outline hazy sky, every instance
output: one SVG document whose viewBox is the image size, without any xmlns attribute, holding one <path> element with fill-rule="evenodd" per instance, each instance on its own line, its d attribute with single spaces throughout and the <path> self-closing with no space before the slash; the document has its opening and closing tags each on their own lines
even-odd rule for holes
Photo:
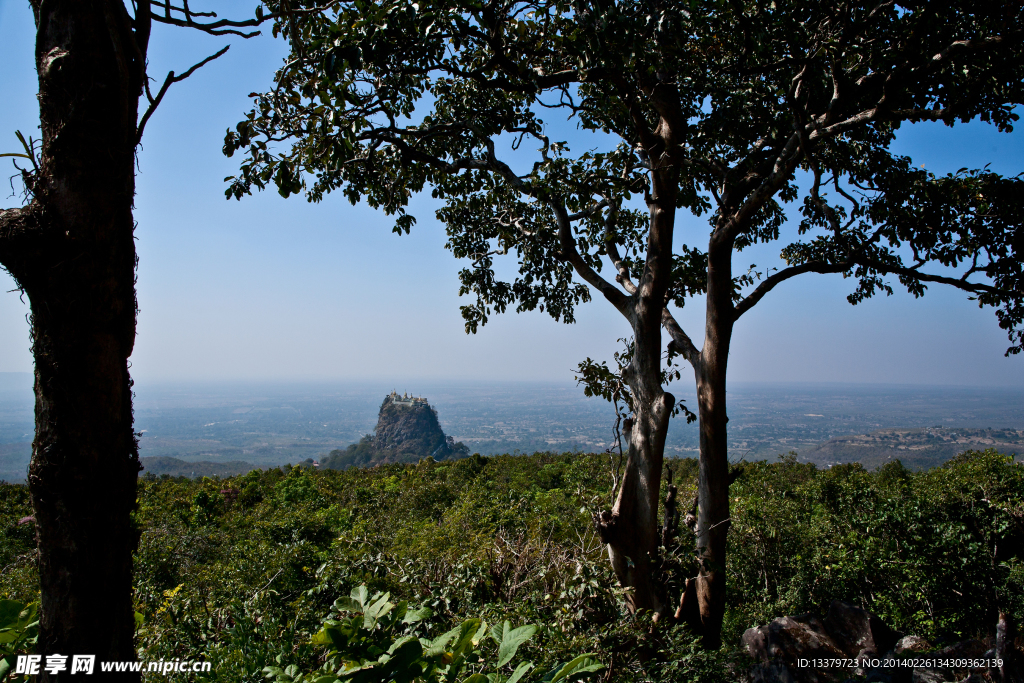
<svg viewBox="0 0 1024 683">
<path fill-rule="evenodd" d="M 138 162 L 139 325 L 132 372 L 140 380 L 412 378 L 570 380 L 575 363 L 588 356 L 607 360 L 629 327 L 603 300 L 579 309 L 577 325 L 567 326 L 540 314 L 496 316 L 478 335 L 465 335 L 459 309 L 457 272 L 461 265 L 444 249 L 444 228 L 434 220 L 429 197 L 417 200 L 413 210 L 420 221 L 410 236 L 393 236 L 389 219 L 363 206 L 352 207 L 340 195 L 314 206 L 297 197 L 285 201 L 273 192 L 236 202 L 223 199 L 224 178 L 234 173 L 237 162 L 220 154 L 224 133 L 249 107 L 248 92 L 265 89 L 284 52 L 284 43 L 263 37 L 248 41 L 219 39 L 158 25 L 151 42 L 150 73 L 159 80 L 169 70 L 181 71 L 231 41 L 231 52 L 171 89 L 148 126 Z M 852 285 L 839 276 L 806 275 L 782 284 L 737 324 L 730 363 L 732 381 L 819 381 L 993 385 L 1024 384 L 1024 357 L 1003 358 L 1007 340 L 990 309 L 980 310 L 961 293 L 935 285 L 921 301 L 901 293 L 853 307 L 844 300 Z M 34 29 L 27 0 L 0 0 L 0 151 L 20 151 L 14 130 L 39 136 L 33 56 Z M 987 164 L 1006 175 L 1022 171 L 1022 134 L 1000 135 L 984 124 L 951 131 L 940 125 L 905 127 L 898 149 L 938 173 Z M 31 371 L 26 307 L 9 276 L 0 272 L 0 372 Z M 677 315 L 696 342 L 702 336 L 703 310 L 698 301 Z M 1 207 L 18 204 L 5 179 L 14 169 L 6 159 Z M 706 230 L 706 223 L 683 217 L 677 231 Z M 779 246 L 773 246 L 757 256 L 775 259 Z M 735 263 L 745 269 L 752 254 L 742 253 Z"/>
</svg>

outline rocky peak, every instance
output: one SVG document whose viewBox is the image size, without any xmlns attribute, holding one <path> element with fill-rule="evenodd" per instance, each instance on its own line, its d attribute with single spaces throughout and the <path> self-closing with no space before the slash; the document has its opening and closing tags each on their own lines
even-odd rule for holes
<svg viewBox="0 0 1024 683">
<path fill-rule="evenodd" d="M 393 391 L 382 401 L 374 434 L 363 438 L 358 444 L 352 444 L 345 450 L 333 450 L 324 464 L 332 469 L 342 469 L 351 466 L 369 466 L 386 463 L 401 462 L 416 462 L 422 458 L 431 457 L 437 460 L 460 458 L 468 455 L 468 448 L 444 433 L 439 424 L 436 411 L 426 398 L 410 396 Z"/>
</svg>

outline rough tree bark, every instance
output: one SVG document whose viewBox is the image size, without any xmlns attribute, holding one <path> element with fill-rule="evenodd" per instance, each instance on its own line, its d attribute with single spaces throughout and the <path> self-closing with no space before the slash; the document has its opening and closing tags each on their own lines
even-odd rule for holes
<svg viewBox="0 0 1024 683">
<path fill-rule="evenodd" d="M 32 166 L 21 173 L 30 202 L 24 207 L 0 211 L 0 265 L 10 273 L 29 300 L 35 368 L 35 437 L 28 480 L 37 526 L 41 599 L 39 654 L 94 655 L 99 662 L 135 660 L 132 590 L 132 554 L 140 538 L 130 519 L 137 502 L 138 444 L 133 428 L 132 387 L 128 362 L 134 344 L 136 320 L 134 218 L 135 152 L 146 123 L 169 87 L 227 51 L 226 47 L 178 76 L 170 71 L 155 98 L 146 85 L 146 58 L 153 21 L 192 28 L 214 35 L 234 34 L 246 38 L 259 34 L 236 30 L 275 18 L 272 14 L 240 21 L 222 19 L 204 23 L 195 18 L 216 16 L 167 5 L 161 16 L 152 16 L 149 2 L 137 2 L 134 18 L 121 0 L 31 0 L 36 26 L 35 58 L 39 87 L 41 147 L 25 150 Z M 138 673 L 102 673 L 97 664 L 94 676 L 139 679 Z M 150 107 L 139 121 L 139 100 L 145 90 Z"/>
<path fill-rule="evenodd" d="M 136 321 L 134 220 L 132 215 L 137 111 L 144 72 L 144 50 L 137 49 L 130 18 L 122 3 L 110 0 L 37 0 L 33 6 L 37 29 L 36 55 L 42 140 L 35 168 L 23 176 L 32 199 L 26 207 L 0 212 L 0 261 L 29 298 L 35 368 L 35 438 L 28 480 L 38 531 L 41 613 L 39 653 L 95 654 L 98 660 L 134 660 L 134 612 L 132 602 L 132 554 L 139 538 L 131 523 L 139 467 L 137 443 L 132 424 L 132 393 L 127 361 L 133 347 Z"/>
</svg>

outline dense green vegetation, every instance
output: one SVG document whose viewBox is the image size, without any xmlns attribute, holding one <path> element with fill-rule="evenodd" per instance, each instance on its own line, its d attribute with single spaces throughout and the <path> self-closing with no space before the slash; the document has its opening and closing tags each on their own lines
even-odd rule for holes
<svg viewBox="0 0 1024 683">
<path fill-rule="evenodd" d="M 607 503 L 611 480 L 607 456 L 591 454 L 508 456 L 330 471 L 287 467 L 226 479 L 143 478 L 135 518 L 142 535 L 136 559 L 136 608 L 140 615 L 139 644 L 142 659 L 211 659 L 210 681 L 258 681 L 267 667 L 288 680 L 315 672 L 340 650 L 326 635 L 356 617 L 343 609 L 354 588 L 387 594 L 395 609 L 420 615 L 410 622 L 392 619 L 393 632 L 365 633 L 360 638 L 438 637 L 479 618 L 490 635 L 474 643 L 460 679 L 481 668 L 510 677 L 520 661 L 535 665 L 521 680 L 538 681 L 585 653 L 610 668 L 613 681 L 716 680 L 744 662 L 735 649 L 743 630 L 781 615 L 823 609 L 836 597 L 864 605 L 900 631 L 922 635 L 938 643 L 992 632 L 997 604 L 1024 621 L 1024 467 L 993 451 L 964 453 L 941 468 L 912 473 L 895 462 L 870 473 L 856 464 L 821 470 L 787 456 L 774 463 L 742 463 L 734 467 L 726 645 L 721 652 L 702 653 L 684 627 L 653 626 L 645 617 L 630 618 L 593 529 L 590 512 Z M 0 598 L 28 602 L 38 598 L 32 523 L 18 523 L 31 512 L 25 487 L 4 485 L 0 491 Z M 684 524 L 680 543 L 667 551 L 658 568 L 672 582 L 694 574 L 695 552 Z M 512 661 L 495 667 L 505 621 L 514 627 L 537 626 Z M 692 460 L 669 461 L 683 501 L 692 500 L 696 465 Z"/>
</svg>

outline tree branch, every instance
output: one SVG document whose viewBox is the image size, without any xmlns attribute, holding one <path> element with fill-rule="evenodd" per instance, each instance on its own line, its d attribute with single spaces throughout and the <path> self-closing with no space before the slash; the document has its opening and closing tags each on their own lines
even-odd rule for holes
<svg viewBox="0 0 1024 683">
<path fill-rule="evenodd" d="M 225 54 L 229 49 L 231 45 L 227 45 L 221 50 L 189 68 L 188 70 L 179 76 L 175 75 L 174 71 L 169 72 L 155 98 L 151 98 L 151 104 L 144 114 L 138 125 L 136 139 L 136 145 L 140 144 L 146 124 L 159 105 L 171 84 L 185 80 L 201 67 Z"/>
<path fill-rule="evenodd" d="M 632 282 L 619 251 L 614 231 L 620 204 L 616 202 L 611 207 L 605 226 L 605 246 L 606 252 L 616 271 L 616 281 L 631 295 L 635 295 L 638 291 L 636 285 Z"/>
<path fill-rule="evenodd" d="M 744 313 L 755 305 L 769 292 L 776 286 L 782 282 L 798 275 L 809 272 L 822 273 L 836 273 L 843 272 L 851 267 L 851 263 L 833 264 L 822 262 L 809 262 L 783 269 L 768 277 L 749 294 L 736 304 L 734 311 L 734 320 L 736 320 Z"/>
<path fill-rule="evenodd" d="M 692 365 L 695 370 L 699 369 L 701 361 L 701 352 L 695 346 L 687 334 L 683 331 L 669 311 L 667 305 L 662 310 L 662 316 L 661 323 L 664 328 L 669 334 L 671 338 L 669 345 L 669 350 L 680 354 Z"/>
<path fill-rule="evenodd" d="M 966 280 L 976 269 L 971 269 L 961 278 L 957 278 L 920 272 L 912 267 L 898 267 L 859 256 L 853 256 L 846 262 L 835 264 L 823 262 L 810 262 L 786 268 L 768 277 L 749 294 L 736 304 L 734 311 L 734 321 L 757 303 L 776 286 L 784 281 L 801 274 L 811 272 L 823 274 L 845 272 L 855 266 L 868 267 L 883 275 L 893 274 L 921 281 L 945 284 L 976 294 L 999 292 L 996 287 Z"/>
<path fill-rule="evenodd" d="M 603 295 L 627 320 L 632 321 L 633 315 L 629 297 L 616 287 L 602 277 L 584 261 L 578 251 L 567 212 L 563 204 L 551 197 L 544 200 L 555 214 L 559 229 L 558 234 L 562 253 L 581 277 Z"/>
<path fill-rule="evenodd" d="M 958 289 L 976 294 L 995 294 L 1000 292 L 999 288 L 981 283 L 971 282 L 964 278 L 975 272 L 974 268 L 970 269 L 962 278 L 958 278 L 925 273 L 909 267 L 896 267 L 868 259 L 858 257 L 852 260 L 852 265 L 859 265 L 871 268 L 883 275 L 892 274 L 906 277 L 925 282 L 932 282 L 950 285 Z"/>
<path fill-rule="evenodd" d="M 186 2 L 183 7 L 172 6 L 170 0 L 148 0 L 149 5 L 164 10 L 163 14 L 151 12 L 152 21 L 169 25 L 196 29 L 212 35 L 237 35 L 244 38 L 248 38 L 259 35 L 260 31 L 244 32 L 236 29 L 258 26 L 269 20 L 276 19 L 280 15 L 274 14 L 263 15 L 256 18 L 241 21 L 222 19 L 213 22 L 201 23 L 193 21 L 192 17 L 216 17 L 216 12 L 194 12 L 189 9 Z M 172 16 L 172 12 L 181 12 L 186 18 L 182 19 Z M 319 12 L 324 8 L 312 8 Z M 140 4 L 148 1 L 139 0 Z"/>
</svg>

